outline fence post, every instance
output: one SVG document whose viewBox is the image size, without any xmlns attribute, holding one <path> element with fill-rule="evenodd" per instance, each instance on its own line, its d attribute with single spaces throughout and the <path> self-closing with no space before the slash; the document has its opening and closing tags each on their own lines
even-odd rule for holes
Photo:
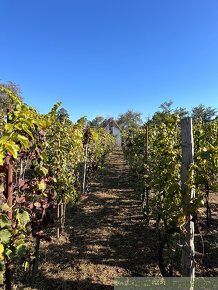
<svg viewBox="0 0 218 290">
<path fill-rule="evenodd" d="M 60 222 L 61 224 L 60 215 L 60 205 L 58 200 L 57 203 L 57 237 L 59 240 L 60 236 Z M 60 144 L 61 146 L 60 141 L 60 139 L 58 139 L 58 150 L 59 148 L 58 157 L 58 176 L 60 173 Z"/>
<path fill-rule="evenodd" d="M 149 189 L 147 184 L 146 189 L 146 209 L 147 217 L 148 219 L 149 209 Z M 146 127 L 146 161 L 148 167 L 148 141 L 149 143 L 148 134 L 148 124 Z"/>
<path fill-rule="evenodd" d="M 143 191 L 142 198 L 142 206 L 144 218 L 147 218 L 148 220 L 149 208 L 149 189 L 147 185 L 145 189 L 146 193 L 144 192 Z M 146 165 L 148 165 L 148 125 L 146 125 L 146 137 L 145 135 L 146 141 L 145 139 L 146 143 L 146 149 L 145 153 L 146 161 Z M 145 215 L 145 211 L 146 209 L 146 213 Z"/>
<path fill-rule="evenodd" d="M 12 221 L 12 215 L 13 195 L 13 171 L 12 156 L 10 153 L 6 156 L 5 161 L 5 163 L 8 167 L 6 175 L 6 193 L 7 203 L 9 207 L 9 209 L 7 213 L 8 219 Z M 5 289 L 7 290 L 11 290 L 12 288 L 12 259 L 8 258 L 7 259 L 6 263 L 5 278 Z M 11 122 L 9 120 L 8 113 L 12 112 L 14 110 L 10 108 L 11 109 L 7 109 L 7 122 Z"/>
<path fill-rule="evenodd" d="M 8 155 L 5 160 L 5 162 L 8 167 L 6 178 L 6 193 L 7 203 L 10 209 L 8 210 L 7 215 L 9 220 L 12 220 L 12 213 L 13 195 L 13 166 L 11 162 L 11 155 Z M 4 289 L 8 290 L 11 290 L 12 288 L 12 259 L 8 258 L 7 257 L 5 276 L 6 288 Z"/>
<path fill-rule="evenodd" d="M 148 125 L 146 125 L 146 160 L 148 157 Z"/>
<path fill-rule="evenodd" d="M 88 148 L 88 142 L 85 146 L 85 154 L 84 165 L 83 178 L 82 193 L 84 196 L 85 192 L 86 177 L 87 158 Z"/>
<path fill-rule="evenodd" d="M 195 193 L 194 189 L 191 189 L 191 193 L 186 183 L 188 179 L 188 175 L 190 166 L 194 161 L 194 144 L 192 126 L 192 118 L 188 117 L 181 120 L 182 147 L 182 160 L 181 175 L 182 197 L 183 209 L 183 213 L 186 218 L 186 223 L 185 227 L 186 233 L 184 240 L 182 255 L 182 259 L 183 277 L 190 277 L 192 282 L 195 277 L 195 262 L 194 255 L 195 257 L 194 236 L 194 223 L 192 213 L 188 213 L 187 210 L 188 203 L 192 201 L 195 197 Z"/>
</svg>

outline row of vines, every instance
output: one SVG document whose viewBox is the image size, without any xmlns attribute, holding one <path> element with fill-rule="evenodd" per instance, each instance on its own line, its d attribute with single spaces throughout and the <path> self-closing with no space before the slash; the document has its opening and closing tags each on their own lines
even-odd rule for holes
<svg viewBox="0 0 218 290">
<path fill-rule="evenodd" d="M 8 95 L 14 105 L 8 111 L 4 121 L 0 126 L 0 283 L 6 283 L 6 289 L 12 289 L 12 271 L 13 259 L 17 256 L 23 257 L 23 266 L 30 269 L 33 282 L 37 272 L 40 241 L 44 240 L 50 242 L 52 237 L 48 233 L 48 227 L 55 223 L 57 230 L 57 237 L 61 236 L 60 232 L 64 225 L 66 204 L 77 204 L 86 192 L 88 184 L 93 172 L 102 165 L 105 155 L 114 147 L 114 138 L 102 129 L 91 129 L 86 126 L 84 117 L 74 124 L 67 117 L 60 121 L 57 117 L 57 110 L 61 103 L 54 106 L 50 113 L 42 116 L 33 108 L 21 102 L 17 96 L 4 86 L 0 86 L 0 90 Z M 26 245 L 29 239 L 35 239 L 34 259 L 28 259 L 29 251 Z M 33 261 L 30 265 L 28 261 Z"/>
<path fill-rule="evenodd" d="M 184 259 L 184 253 L 193 241 L 194 232 L 190 233 L 187 229 L 187 226 L 193 223 L 198 231 L 198 220 L 200 213 L 199 209 L 206 204 L 207 218 L 207 223 L 209 227 L 211 223 L 211 211 L 209 201 L 209 192 L 217 190 L 217 152 L 218 147 L 217 140 L 217 132 L 218 118 L 213 122 L 203 123 L 199 120 L 195 120 L 193 124 L 194 154 L 193 160 L 187 168 L 187 178 L 183 185 L 182 176 L 182 167 L 184 162 L 183 149 L 181 126 L 178 116 L 173 114 L 166 117 L 164 122 L 157 124 L 152 122 L 143 129 L 139 130 L 133 129 L 126 131 L 123 137 L 123 145 L 124 153 L 137 182 L 137 192 L 141 198 L 144 215 L 148 222 L 152 220 L 156 222 L 155 223 L 159 239 L 158 258 L 159 256 L 159 267 L 163 276 L 190 276 L 194 274 L 194 269 L 187 268 L 188 261 Z M 194 268 L 196 263 L 194 253 L 189 257 Z"/>
</svg>

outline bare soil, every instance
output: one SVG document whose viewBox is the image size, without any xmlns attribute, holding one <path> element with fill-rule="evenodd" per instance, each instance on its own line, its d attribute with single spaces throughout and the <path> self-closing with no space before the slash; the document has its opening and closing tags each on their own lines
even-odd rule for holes
<svg viewBox="0 0 218 290">
<path fill-rule="evenodd" d="M 54 228 L 52 242 L 48 243 L 42 241 L 40 251 L 39 271 L 34 284 L 29 284 L 29 276 L 20 269 L 15 267 L 14 279 L 18 289 L 113 289 L 114 278 L 124 276 L 161 276 L 158 266 L 156 231 L 152 222 L 148 225 L 143 218 L 141 210 L 141 203 L 134 190 L 134 182 L 129 174 L 128 167 L 124 159 L 121 149 L 117 149 L 107 157 L 105 166 L 97 175 L 86 198 L 82 200 L 78 207 L 68 207 L 67 212 L 65 229 L 59 241 L 55 236 Z M 213 193 L 211 198 L 212 206 L 212 225 L 210 229 L 206 226 L 204 209 L 199 225 L 201 234 L 197 233 L 197 276 L 216 276 L 218 272 L 217 262 L 217 237 L 217 195 Z M 202 255 L 202 246 L 201 235 L 204 235 L 204 255 Z"/>
</svg>

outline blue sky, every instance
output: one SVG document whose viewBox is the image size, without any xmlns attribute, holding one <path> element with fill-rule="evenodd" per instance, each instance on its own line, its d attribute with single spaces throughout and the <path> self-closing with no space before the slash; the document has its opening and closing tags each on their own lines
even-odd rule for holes
<svg viewBox="0 0 218 290">
<path fill-rule="evenodd" d="M 68 111 L 73 122 L 85 115 L 90 119 L 99 115 L 115 117 L 129 109 L 142 112 L 144 117 L 153 114 L 164 101 L 174 100 L 174 107 L 185 107 L 189 109 L 202 103 L 206 106 L 217 108 L 218 98 L 218 0 L 75 0 L 0 0 L 1 15 L 0 20 L 0 77 L 3 83 L 10 80 L 20 85 L 26 103 L 37 108 L 42 113 L 47 113 L 56 101 L 62 101 L 64 106 Z"/>
</svg>

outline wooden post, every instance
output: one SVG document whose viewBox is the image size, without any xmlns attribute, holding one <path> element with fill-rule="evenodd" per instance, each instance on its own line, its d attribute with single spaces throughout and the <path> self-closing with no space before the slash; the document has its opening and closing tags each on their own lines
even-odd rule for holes
<svg viewBox="0 0 218 290">
<path fill-rule="evenodd" d="M 64 204 L 63 218 L 63 228 L 65 226 L 66 214 L 66 208 L 67 204 L 65 203 Z"/>
<path fill-rule="evenodd" d="M 142 200 L 142 206 L 144 217 L 148 219 L 149 209 L 149 189 L 147 185 L 145 189 L 146 191 L 146 195 L 145 197 L 145 192 L 143 193 Z M 146 125 L 146 150 L 145 154 L 146 160 L 146 164 L 148 164 L 148 125 Z M 145 212 L 145 207 L 146 209 L 146 215 Z"/>
<path fill-rule="evenodd" d="M 9 219 L 12 220 L 12 208 L 13 190 L 13 165 L 11 163 L 11 157 L 12 156 L 8 155 L 5 160 L 6 165 L 7 163 L 8 168 L 7 172 L 6 185 L 6 193 L 7 203 L 10 208 L 10 209 L 7 214 Z"/>
<path fill-rule="evenodd" d="M 7 203 L 10 209 L 9 210 L 7 214 L 9 220 L 12 220 L 12 213 L 13 195 L 13 166 L 11 162 L 11 157 L 12 156 L 8 155 L 5 161 L 8 166 L 6 181 L 6 193 Z M 12 259 L 8 258 L 7 257 L 6 268 L 5 276 L 6 280 L 6 290 L 11 290 L 12 288 Z"/>
<path fill-rule="evenodd" d="M 35 277 L 37 273 L 38 269 L 39 255 L 40 239 L 41 238 L 36 238 L 35 253 L 35 257 L 33 262 L 33 266 L 32 273 L 31 282 L 34 283 Z"/>
<path fill-rule="evenodd" d="M 8 219 L 12 221 L 12 215 L 13 195 L 13 172 L 12 155 L 9 153 L 5 159 L 5 162 L 8 167 L 7 173 L 6 176 L 6 193 L 7 203 L 10 209 L 9 210 L 7 213 Z M 5 285 L 6 283 L 5 289 L 7 290 L 11 290 L 12 288 L 12 259 L 8 258 L 7 259 L 6 263 L 5 280 Z M 8 113 L 13 111 L 12 109 L 8 109 L 7 111 Z M 9 119 L 7 115 L 7 122 L 9 122 Z"/>
<path fill-rule="evenodd" d="M 181 178 L 182 194 L 183 210 L 183 214 L 187 217 L 185 229 L 186 231 L 186 235 L 184 240 L 182 256 L 182 260 L 183 276 L 186 277 L 191 277 L 191 282 L 195 277 L 195 262 L 194 255 L 195 257 L 194 236 L 194 223 L 192 213 L 187 212 L 188 203 L 195 198 L 195 192 L 192 188 L 190 193 L 189 189 L 190 190 L 186 184 L 188 178 L 188 174 L 190 166 L 194 161 L 194 144 L 192 128 L 192 118 L 188 117 L 181 120 L 182 145 L 182 157 Z"/>
<path fill-rule="evenodd" d="M 61 207 L 61 219 L 60 217 L 61 222 L 61 226 L 60 227 L 62 232 L 63 228 L 63 224 L 64 216 L 64 205 L 62 202 Z"/>
<path fill-rule="evenodd" d="M 57 237 L 59 240 L 60 236 L 60 209 L 59 202 L 57 202 Z"/>
<path fill-rule="evenodd" d="M 57 237 L 59 240 L 60 236 L 60 208 L 58 200 L 57 202 Z M 59 150 L 58 157 L 58 175 L 60 171 L 60 139 L 58 139 L 58 146 Z"/>
<path fill-rule="evenodd" d="M 84 195 L 85 191 L 85 187 L 86 177 L 86 173 L 87 159 L 88 145 L 87 143 L 85 146 L 85 156 L 84 165 L 83 180 L 82 194 Z"/>
<path fill-rule="evenodd" d="M 0 189 L 0 195 L 3 194 L 4 189 L 4 185 L 5 181 L 3 176 L 0 176 L 0 188 L 3 188 L 3 190 Z"/>
<path fill-rule="evenodd" d="M 146 125 L 146 159 L 148 156 L 148 125 Z"/>
<path fill-rule="evenodd" d="M 148 166 L 148 141 L 149 143 L 148 136 L 148 125 L 146 125 L 146 162 Z M 148 218 L 149 210 L 149 190 L 147 185 L 146 190 L 146 208 L 147 216 Z"/>
</svg>

